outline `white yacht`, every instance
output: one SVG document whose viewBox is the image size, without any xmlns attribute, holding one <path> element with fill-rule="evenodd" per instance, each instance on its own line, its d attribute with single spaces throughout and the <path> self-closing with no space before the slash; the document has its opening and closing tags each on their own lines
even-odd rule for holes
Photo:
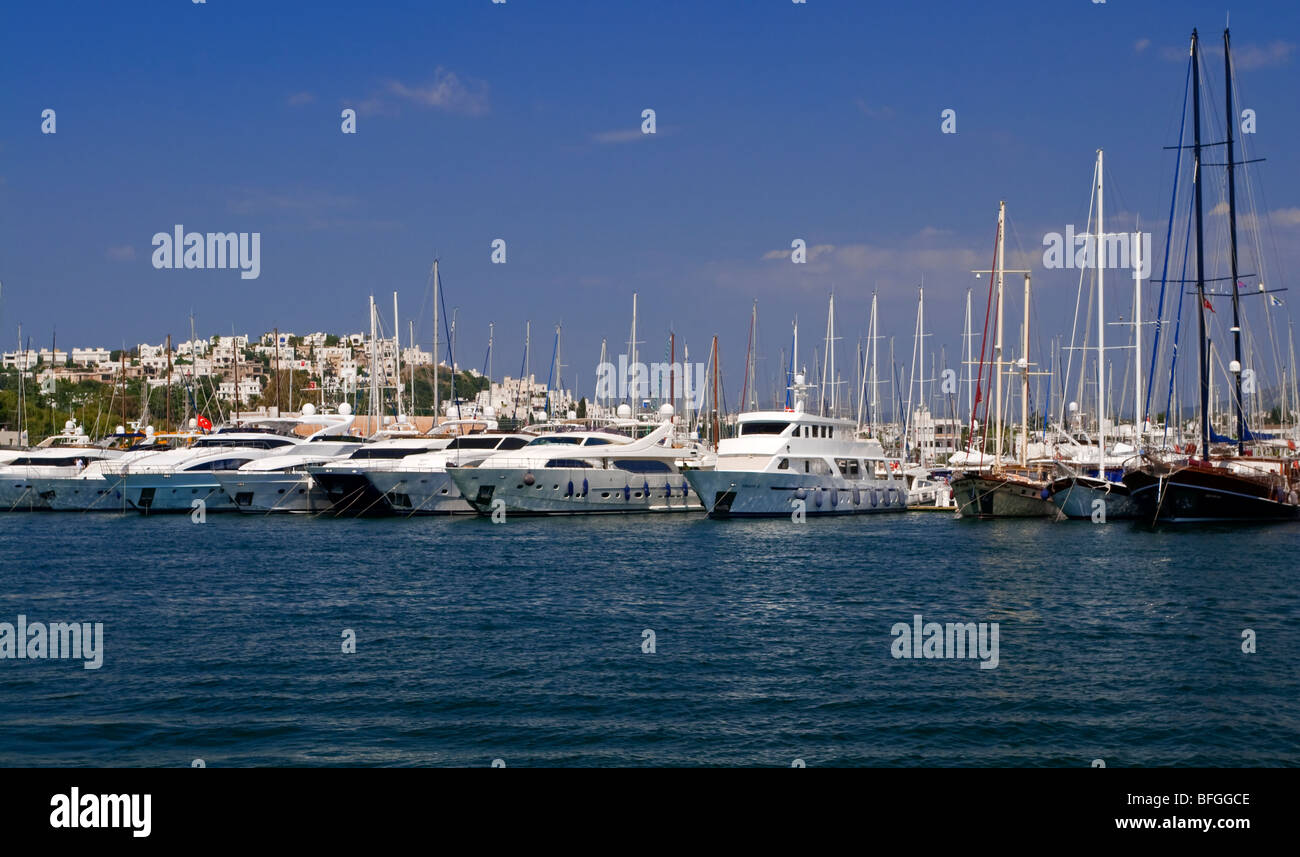
<svg viewBox="0 0 1300 857">
<path fill-rule="evenodd" d="M 233 501 L 237 511 L 249 513 L 307 513 L 328 510 L 333 503 L 327 491 L 313 477 L 308 468 L 327 464 L 349 456 L 366 445 L 364 439 L 343 435 L 318 437 L 306 443 L 289 447 L 282 453 L 252 460 L 235 470 L 218 471 L 214 475 L 225 493 Z"/>
<path fill-rule="evenodd" d="M 116 456 L 97 459 L 78 472 L 36 477 L 32 481 L 34 492 L 40 496 L 45 508 L 60 511 L 123 511 L 127 510 L 121 475 L 129 464 L 162 452 L 186 448 L 192 440 L 202 435 L 199 431 L 154 433 L 150 426 L 145 432 L 119 432 L 109 439 L 133 443 Z"/>
<path fill-rule="evenodd" d="M 61 434 L 51 436 L 29 450 L 15 452 L 0 468 L 0 511 L 48 508 L 48 500 L 38 483 L 40 479 L 75 476 L 95 461 L 114 459 L 123 452 L 107 443 L 93 444 L 83 429 L 73 420 L 67 420 Z"/>
<path fill-rule="evenodd" d="M 498 452 L 474 467 L 452 467 L 448 472 L 466 501 L 484 516 L 500 509 L 508 514 L 583 514 L 658 511 L 690 511 L 702 509 L 683 475 L 685 467 L 699 466 L 703 455 L 698 443 L 682 441 L 672 417 L 671 406 L 665 405 L 662 414 L 666 419 L 657 429 L 638 439 L 606 429 L 556 432 L 536 437 L 521 449 Z"/>
<path fill-rule="evenodd" d="M 340 414 L 316 414 L 314 406 L 307 404 L 299 417 L 256 418 L 223 428 L 195 440 L 189 447 L 158 453 L 114 467 L 106 467 L 106 477 L 120 478 L 125 499 L 131 507 L 144 512 L 189 512 L 196 500 L 202 500 L 207 512 L 236 510 L 234 502 L 224 491 L 216 475 L 220 471 L 236 470 L 251 461 L 283 453 L 324 436 L 346 434 L 354 419 L 346 403 L 340 406 Z"/>
<path fill-rule="evenodd" d="M 474 509 L 463 497 L 450 475 L 450 469 L 474 467 L 498 452 L 508 452 L 521 449 L 536 437 L 532 434 L 487 432 L 454 438 L 440 451 L 421 453 L 394 460 L 378 461 L 365 474 L 373 489 L 384 496 L 392 512 L 403 515 L 473 513 Z"/>
<path fill-rule="evenodd" d="M 899 460 L 886 457 L 878 439 L 857 437 L 855 421 L 805 413 L 807 386 L 802 375 L 796 375 L 792 387 L 794 408 L 783 411 L 755 411 L 738 417 L 738 437 L 720 440 L 714 470 L 687 470 L 685 475 L 712 518 L 791 516 L 800 500 L 806 515 L 840 515 L 906 511 L 909 496 Z"/>
<path fill-rule="evenodd" d="M 457 438 L 494 430 L 498 424 L 492 419 L 449 420 L 436 426 L 427 434 L 403 432 L 396 436 L 386 436 L 381 432 L 375 436 L 380 438 L 357 449 L 347 457 L 307 468 L 308 473 L 329 498 L 332 514 L 353 516 L 393 514 L 394 510 L 384 493 L 374 487 L 368 477 L 370 471 L 399 469 L 408 457 L 441 451 Z"/>
</svg>

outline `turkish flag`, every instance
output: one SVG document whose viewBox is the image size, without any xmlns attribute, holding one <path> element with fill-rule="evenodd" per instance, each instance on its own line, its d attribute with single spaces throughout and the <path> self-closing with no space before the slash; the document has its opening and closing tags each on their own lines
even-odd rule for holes
<svg viewBox="0 0 1300 857">
<path fill-rule="evenodd" d="M 197 422 L 198 427 L 205 431 L 211 430 L 213 426 L 211 421 L 205 415 L 199 415 L 196 422 Z"/>
</svg>

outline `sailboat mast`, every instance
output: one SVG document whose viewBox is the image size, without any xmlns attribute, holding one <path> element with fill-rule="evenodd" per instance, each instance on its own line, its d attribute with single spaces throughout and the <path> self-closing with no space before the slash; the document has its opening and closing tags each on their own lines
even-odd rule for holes
<svg viewBox="0 0 1300 857">
<path fill-rule="evenodd" d="M 1020 462 L 1022 466 L 1027 466 L 1028 421 L 1029 417 L 1028 383 L 1029 371 L 1028 357 L 1029 337 L 1031 276 L 1027 271 L 1024 275 L 1024 315 L 1022 327 L 1022 338 L 1021 359 L 1023 363 L 1021 374 L 1022 421 L 1020 439 Z"/>
<path fill-rule="evenodd" d="M 878 342 L 879 338 L 877 308 L 877 293 L 873 292 L 871 310 L 871 321 L 870 325 L 871 335 L 871 399 L 870 418 L 873 430 L 878 432 L 879 409 L 878 386 Z"/>
<path fill-rule="evenodd" d="M 968 288 L 966 299 L 965 326 L 966 363 L 965 370 L 967 385 L 967 407 L 973 412 L 975 406 L 974 399 L 974 379 L 972 346 L 973 340 L 973 333 L 971 329 L 972 321 L 972 290 Z M 960 407 L 958 412 L 965 413 Z"/>
<path fill-rule="evenodd" d="M 1097 303 L 1097 391 L 1098 413 L 1098 447 L 1099 477 L 1105 479 L 1105 433 L 1106 401 L 1104 377 L 1105 355 L 1104 332 L 1105 328 L 1104 305 L 1104 272 L 1106 265 L 1103 256 L 1106 246 L 1103 242 L 1104 228 L 1104 153 L 1099 148 L 1096 162 L 1098 216 L 1094 247 L 1094 261 L 1096 273 L 1098 298 Z"/>
<path fill-rule="evenodd" d="M 393 291 L 394 318 L 393 331 L 394 355 L 395 361 L 394 365 L 395 415 L 400 421 L 402 413 L 402 386 L 400 376 L 400 327 L 398 313 L 398 299 L 397 292 Z"/>
<path fill-rule="evenodd" d="M 433 427 L 437 427 L 440 409 L 439 404 L 438 370 L 439 362 L 439 263 L 435 257 L 432 270 L 433 288 L 433 423 Z"/>
<path fill-rule="evenodd" d="M 1198 305 L 1198 329 L 1202 449 L 1202 457 L 1207 463 L 1210 458 L 1210 423 L 1209 416 L 1210 404 L 1209 395 L 1210 371 L 1205 312 L 1204 246 L 1203 231 L 1203 198 L 1202 189 L 1199 60 L 1198 33 L 1194 28 L 1191 47 L 1193 91 L 1194 141 L 1193 148 L 1194 160 L 1195 225 L 1196 229 L 1196 290 Z"/>
<path fill-rule="evenodd" d="M 1242 351 L 1238 280 L 1238 253 L 1235 198 L 1234 123 L 1229 29 L 1225 29 L 1223 36 L 1224 45 L 1225 95 L 1226 101 L 1225 126 L 1227 131 L 1226 146 L 1227 158 L 1231 283 L 1233 317 L 1234 363 L 1236 368 L 1233 372 L 1235 388 L 1234 400 L 1237 431 L 1237 455 L 1243 455 L 1246 435 L 1242 395 Z"/>
<path fill-rule="evenodd" d="M 995 412 L 995 450 L 994 463 L 996 467 L 1002 456 L 1003 428 L 1002 420 L 1003 414 L 1002 402 L 1003 370 L 1003 345 L 1004 289 L 1005 201 L 1001 201 L 999 206 L 998 227 L 998 249 L 997 253 L 998 263 L 996 275 L 997 281 L 997 309 L 994 351 L 994 369 L 996 377 Z"/>
<path fill-rule="evenodd" d="M 1142 254 L 1141 231 L 1133 233 L 1134 261 L 1134 304 L 1133 313 L 1135 337 L 1134 367 L 1135 377 L 1135 418 L 1137 439 L 1140 448 L 1145 424 L 1145 405 L 1143 397 L 1141 364 L 1142 346 Z"/>
</svg>

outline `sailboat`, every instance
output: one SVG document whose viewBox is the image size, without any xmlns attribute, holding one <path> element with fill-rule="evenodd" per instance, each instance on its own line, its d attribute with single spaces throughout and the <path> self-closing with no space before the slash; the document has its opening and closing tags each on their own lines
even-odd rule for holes
<svg viewBox="0 0 1300 857">
<path fill-rule="evenodd" d="M 1088 458 L 1093 449 L 1084 446 L 1072 466 L 1063 464 L 1068 473 L 1053 481 L 1051 488 L 1053 501 L 1064 517 L 1093 519 L 1096 514 L 1105 515 L 1102 520 L 1134 518 L 1138 511 L 1126 485 L 1121 481 L 1124 465 L 1129 457 L 1108 455 L 1106 445 L 1106 418 L 1105 347 L 1104 274 L 1109 261 L 1105 256 L 1109 244 L 1104 241 L 1104 152 L 1098 149 L 1095 170 L 1095 184 L 1097 207 L 1097 220 L 1093 240 L 1092 264 L 1096 279 L 1097 301 L 1097 442 L 1095 449 L 1095 463 Z M 1140 284 L 1140 260 L 1134 260 L 1135 280 Z"/>
<path fill-rule="evenodd" d="M 1246 426 L 1242 395 L 1242 350 L 1238 254 L 1235 171 L 1242 163 L 1235 160 L 1232 63 L 1229 31 L 1225 29 L 1223 38 L 1227 121 L 1225 147 L 1227 176 L 1230 279 L 1233 319 L 1234 358 L 1229 365 L 1235 387 L 1234 406 L 1237 439 L 1218 438 L 1211 427 L 1210 414 L 1211 355 L 1205 311 L 1209 305 L 1204 250 L 1202 187 L 1202 147 L 1201 136 L 1200 58 L 1198 32 L 1192 32 L 1190 57 L 1193 92 L 1193 168 L 1196 245 L 1196 284 L 1200 403 L 1200 459 L 1193 457 L 1182 463 L 1156 460 L 1125 475 L 1124 479 L 1143 519 L 1153 522 L 1268 521 L 1300 519 L 1299 481 L 1295 468 L 1296 460 L 1270 459 L 1247 454 L 1245 443 L 1264 439 Z M 1213 458 L 1211 442 L 1234 442 L 1235 452 Z"/>
<path fill-rule="evenodd" d="M 996 300 L 996 317 L 990 320 L 994 321 L 992 370 L 996 393 L 994 404 L 994 453 L 990 464 L 982 449 L 978 449 L 977 467 L 960 473 L 951 481 L 959 518 L 1044 517 L 1055 515 L 1056 509 L 1050 498 L 1049 483 L 1037 469 L 1030 468 L 1028 460 L 1028 381 L 1030 373 L 1028 364 L 1030 273 L 1024 270 L 1024 315 L 1022 327 L 1022 356 L 1012 364 L 1003 360 L 1003 322 L 1005 261 L 1005 201 L 999 207 L 996 257 L 993 271 L 996 275 L 996 283 L 990 282 L 990 303 Z M 1002 383 L 1004 367 L 1013 367 L 1021 379 L 1022 413 L 1018 464 L 1003 460 Z M 982 384 L 982 378 L 973 404 L 971 424 L 971 447 L 975 450 L 976 419 Z M 982 345 L 980 372 L 982 377 L 984 349 Z"/>
</svg>

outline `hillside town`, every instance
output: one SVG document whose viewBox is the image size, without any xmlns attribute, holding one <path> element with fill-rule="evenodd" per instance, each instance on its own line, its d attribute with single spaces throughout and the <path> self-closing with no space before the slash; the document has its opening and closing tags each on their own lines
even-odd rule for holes
<svg viewBox="0 0 1300 857">
<path fill-rule="evenodd" d="M 414 345 L 402 347 L 392 338 L 318 332 L 303 335 L 271 330 L 254 338 L 244 334 L 138 344 L 128 349 L 36 347 L 0 353 L 0 445 L 23 445 L 58 430 L 60 413 L 90 427 L 100 421 L 101 411 L 125 424 L 144 418 L 163 424 L 205 413 L 214 419 L 237 413 L 295 411 L 308 402 L 321 409 L 348 401 L 357 413 L 364 413 L 373 380 L 380 390 L 383 413 L 433 423 L 433 353 Z M 492 412 L 500 419 L 522 424 L 549 415 L 586 415 L 586 401 L 576 402 L 571 391 L 551 388 L 533 372 L 524 378 L 506 376 L 492 382 L 480 370 L 440 361 L 437 404 L 439 418 L 467 418 Z M 54 410 L 48 422 L 39 419 L 42 412 Z"/>
</svg>

